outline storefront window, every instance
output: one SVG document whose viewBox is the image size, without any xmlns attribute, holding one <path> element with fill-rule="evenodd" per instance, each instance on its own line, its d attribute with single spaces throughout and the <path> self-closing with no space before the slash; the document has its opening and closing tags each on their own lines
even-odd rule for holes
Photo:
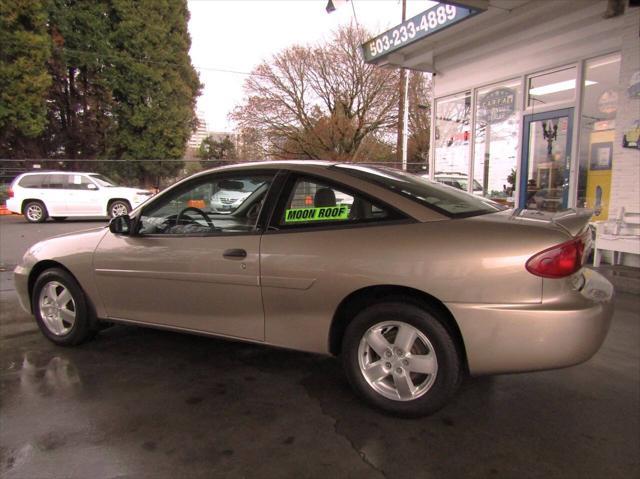
<svg viewBox="0 0 640 479">
<path fill-rule="evenodd" d="M 615 137 L 616 117 L 618 106 L 618 88 L 620 68 L 620 54 L 616 53 L 587 61 L 585 67 L 583 102 L 580 124 L 579 173 L 577 206 L 594 209 L 594 220 L 607 220 L 611 183 L 611 174 L 613 145 Z"/>
<path fill-rule="evenodd" d="M 552 105 L 574 101 L 575 97 L 576 81 L 576 67 L 572 67 L 565 69 L 530 77 L 528 80 L 528 106 L 534 109 L 546 107 Z"/>
<path fill-rule="evenodd" d="M 442 182 L 449 178 L 453 177 L 463 180 L 464 185 L 468 181 L 469 161 L 471 99 L 471 92 L 466 92 L 461 94 L 448 97 L 437 100 L 436 107 L 435 154 L 435 180 Z"/>
<path fill-rule="evenodd" d="M 519 120 L 522 108 L 520 80 L 515 79 L 507 82 L 483 88 L 477 91 L 476 100 L 476 116 L 474 162 L 474 186 L 473 193 L 487 197 L 513 207 L 516 176 L 517 160 L 516 156 L 519 142 Z"/>
</svg>

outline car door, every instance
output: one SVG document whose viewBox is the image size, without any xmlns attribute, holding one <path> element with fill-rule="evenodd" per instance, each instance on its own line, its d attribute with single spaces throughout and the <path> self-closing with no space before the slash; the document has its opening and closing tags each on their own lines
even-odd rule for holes
<svg viewBox="0 0 640 479">
<path fill-rule="evenodd" d="M 394 226 L 412 221 L 398 211 L 346 186 L 336 184 L 325 178 L 291 174 L 281 194 L 268 229 L 262 237 L 261 250 L 261 272 L 262 290 L 265 313 L 265 340 L 272 344 L 308 351 L 327 352 L 330 323 L 337 306 L 347 295 L 360 287 L 369 286 L 380 271 L 388 266 L 384 257 L 372 256 L 366 246 L 375 236 L 379 242 L 389 235 L 388 242 L 393 241 Z"/>
<path fill-rule="evenodd" d="M 44 203 L 50 216 L 65 216 L 68 211 L 69 202 L 68 190 L 66 190 L 67 176 L 66 174 L 60 174 L 53 173 L 45 175 L 41 188 L 37 193 Z"/>
<path fill-rule="evenodd" d="M 100 296 L 110 318 L 256 340 L 264 340 L 264 319 L 259 274 L 260 212 L 273 178 L 273 170 L 209 175 L 188 180 L 160 195 L 143 208 L 133 224 L 135 235 L 123 236 L 107 233 L 95 252 L 95 277 Z M 257 181 L 261 185 L 230 214 L 216 214 L 211 207 L 211 198 L 221 187 L 247 180 Z"/>
<path fill-rule="evenodd" d="M 67 206 L 67 211 L 70 216 L 76 215 L 95 216 L 104 215 L 104 208 L 106 203 L 98 187 L 86 175 L 76 174 L 68 174 L 66 188 L 69 196 L 69 200 Z"/>
</svg>

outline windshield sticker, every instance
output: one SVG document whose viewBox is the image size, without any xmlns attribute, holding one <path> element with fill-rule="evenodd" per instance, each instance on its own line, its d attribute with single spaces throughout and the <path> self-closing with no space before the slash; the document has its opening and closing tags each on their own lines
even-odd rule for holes
<svg viewBox="0 0 640 479">
<path fill-rule="evenodd" d="M 315 207 L 291 209 L 287 209 L 285 213 L 285 223 L 300 222 L 338 220 L 347 220 L 349 215 L 350 206 L 344 205 L 339 206 L 319 207 Z"/>
</svg>

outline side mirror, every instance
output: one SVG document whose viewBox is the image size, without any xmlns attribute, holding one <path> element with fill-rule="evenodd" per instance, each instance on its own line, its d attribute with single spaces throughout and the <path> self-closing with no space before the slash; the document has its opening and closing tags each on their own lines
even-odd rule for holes
<svg viewBox="0 0 640 479">
<path fill-rule="evenodd" d="M 87 189 L 92 190 L 97 190 L 98 188 L 95 184 L 91 183 L 90 182 L 87 186 Z"/>
<path fill-rule="evenodd" d="M 120 235 L 129 235 L 131 231 L 131 219 L 127 214 L 115 217 L 111 220 L 109 224 L 109 228 L 110 232 Z"/>
</svg>

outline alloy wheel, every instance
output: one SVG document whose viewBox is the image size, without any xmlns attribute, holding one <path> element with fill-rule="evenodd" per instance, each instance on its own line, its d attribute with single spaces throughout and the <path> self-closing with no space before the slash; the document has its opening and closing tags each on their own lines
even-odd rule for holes
<svg viewBox="0 0 640 479">
<path fill-rule="evenodd" d="M 33 222 L 37 222 L 41 220 L 44 214 L 44 210 L 43 210 L 42 206 L 36 203 L 32 203 L 28 205 L 26 211 L 26 215 L 29 220 Z"/>
<path fill-rule="evenodd" d="M 121 202 L 116 202 L 111 205 L 111 216 L 114 217 L 120 216 L 124 215 L 128 213 L 128 210 L 127 205 Z"/>
<path fill-rule="evenodd" d="M 68 333 L 74 326 L 76 319 L 76 307 L 74 299 L 68 289 L 62 283 L 55 281 L 50 281 L 42 287 L 39 297 L 38 303 L 41 317 L 45 325 L 50 332 L 57 336 L 62 336 Z"/>
<path fill-rule="evenodd" d="M 358 361 L 361 373 L 371 388 L 386 398 L 397 401 L 412 401 L 424 395 L 433 385 L 437 375 L 438 363 L 434 348 L 425 334 L 415 327 L 407 323 L 399 321 L 387 321 L 376 324 L 367 330 L 360 341 L 358 351 Z"/>
</svg>

